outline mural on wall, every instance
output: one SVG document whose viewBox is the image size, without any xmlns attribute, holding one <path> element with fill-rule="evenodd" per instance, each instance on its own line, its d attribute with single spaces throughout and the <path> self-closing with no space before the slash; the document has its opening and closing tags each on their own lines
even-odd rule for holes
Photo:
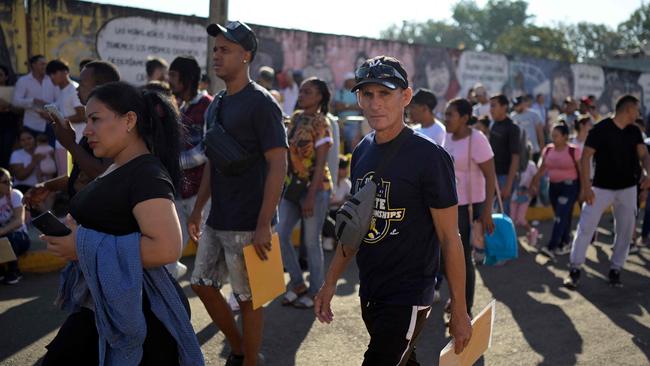
<svg viewBox="0 0 650 366">
<path fill-rule="evenodd" d="M 138 84 L 142 84 L 146 82 L 145 64 L 148 57 L 153 56 L 162 58 L 169 62 L 178 56 L 187 55 L 194 56 L 205 73 L 207 58 L 207 34 L 204 26 L 177 21 L 164 19 L 155 20 L 142 17 L 119 17 L 106 22 L 97 34 L 96 46 L 99 57 L 117 65 L 124 80 Z"/>
<path fill-rule="evenodd" d="M 548 60 L 532 58 L 515 58 L 509 61 L 509 81 L 504 88 L 503 92 L 510 98 L 520 96 L 524 94 L 529 94 L 535 96 L 542 94 L 548 108 L 551 103 L 551 87 L 550 76 L 552 71 L 555 66 L 554 62 Z"/>
<path fill-rule="evenodd" d="M 466 51 L 461 54 L 456 72 L 461 87 L 459 95 L 466 96 L 469 89 L 480 83 L 485 87 L 489 94 L 500 93 L 507 82 L 509 77 L 508 70 L 508 59 L 502 55 L 471 51 Z"/>
<path fill-rule="evenodd" d="M 480 81 L 492 94 L 501 92 L 511 97 L 523 94 L 545 94 L 548 107 L 552 104 L 561 105 L 567 96 L 581 97 L 585 95 L 596 95 L 599 111 L 603 114 L 610 112 L 617 97 L 628 92 L 640 97 L 646 107 L 650 105 L 650 74 L 591 65 L 571 64 L 541 59 L 525 58 L 471 51 L 463 51 L 402 42 L 315 33 L 252 25 L 259 39 L 259 50 L 252 64 L 251 76 L 255 78 L 260 65 L 271 65 L 279 75 L 301 69 L 304 77 L 316 76 L 326 81 L 333 90 L 342 87 L 344 76 L 354 70 L 368 57 L 384 54 L 398 57 L 404 64 L 414 88 L 423 87 L 431 89 L 439 99 L 439 110 L 443 109 L 446 101 L 458 96 L 466 96 L 469 89 Z M 74 76 L 78 75 L 77 63 L 85 57 L 100 57 L 116 64 L 125 80 L 140 85 L 146 81 L 144 64 L 149 56 L 161 57 L 170 62 L 178 55 L 193 55 L 204 71 L 208 55 L 205 18 L 182 16 L 138 9 L 70 0 L 52 0 L 47 8 L 35 8 L 27 14 L 22 3 L 0 4 L 0 62 L 24 73 L 27 67 L 14 61 L 28 57 L 26 49 L 12 46 L 25 43 L 22 37 L 29 33 L 35 46 L 30 49 L 30 53 L 43 53 L 49 58 L 62 58 L 70 64 Z M 36 27 L 35 19 L 40 17 L 48 19 L 32 31 L 29 26 Z"/>
<path fill-rule="evenodd" d="M 605 82 L 605 89 L 601 97 L 598 101 L 598 109 L 602 116 L 603 115 L 614 111 L 615 103 L 622 95 L 629 94 L 633 95 L 643 101 L 643 88 L 638 84 L 639 73 L 624 70 L 620 70 L 608 68 L 604 68 Z"/>
<path fill-rule="evenodd" d="M 417 48 L 415 60 L 415 67 L 413 84 L 415 88 L 426 88 L 431 90 L 437 98 L 438 102 L 435 112 L 442 112 L 447 102 L 459 94 L 460 85 L 456 76 L 456 68 L 449 50 L 441 48 L 422 47 Z"/>
<path fill-rule="evenodd" d="M 650 118 L 650 73 L 644 73 L 639 76 L 638 83 L 641 87 L 643 93 L 643 97 L 642 102 L 645 107 L 645 111 L 644 115 Z"/>
</svg>

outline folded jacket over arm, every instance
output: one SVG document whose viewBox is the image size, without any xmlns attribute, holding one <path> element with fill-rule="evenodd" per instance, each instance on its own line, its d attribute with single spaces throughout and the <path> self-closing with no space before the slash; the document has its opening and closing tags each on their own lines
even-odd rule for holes
<svg viewBox="0 0 650 366">
<path fill-rule="evenodd" d="M 163 267 L 143 269 L 140 254 L 140 232 L 122 236 L 116 236 L 99 232 L 79 226 L 76 241 L 78 261 L 70 262 L 62 272 L 62 279 L 56 303 L 65 310 L 76 311 L 82 306 L 89 307 L 88 292 L 92 298 L 91 304 L 94 311 L 99 338 L 100 365 L 138 365 L 142 357 L 142 348 L 146 335 L 147 328 L 142 308 L 142 289 L 146 293 L 153 313 L 164 325 L 176 341 L 181 365 L 204 365 L 204 360 L 187 312 L 170 276 Z"/>
</svg>

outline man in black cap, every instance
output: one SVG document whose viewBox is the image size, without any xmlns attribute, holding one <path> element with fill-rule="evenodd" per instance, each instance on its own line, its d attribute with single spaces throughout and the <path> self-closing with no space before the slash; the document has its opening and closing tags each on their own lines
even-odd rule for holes
<svg viewBox="0 0 650 366">
<path fill-rule="evenodd" d="M 416 123 L 420 125 L 416 130 L 428 137 L 441 146 L 443 146 L 446 135 L 446 129 L 443 123 L 439 121 L 435 118 L 434 110 L 437 105 L 437 98 L 430 90 L 421 88 L 416 91 L 416 92 L 407 108 L 412 122 Z"/>
<path fill-rule="evenodd" d="M 216 39 L 213 56 L 215 74 L 225 82 L 227 89 L 217 95 L 206 111 L 206 124 L 210 127 L 217 123 L 251 156 L 256 157 L 252 163 L 247 163 L 245 171 L 227 175 L 220 167 L 220 162 L 209 160 L 205 166 L 194 209 L 188 221 L 188 230 L 192 238 L 199 243 L 193 272 L 191 278 L 192 288 L 200 298 L 214 322 L 224 333 L 232 349 L 226 365 L 256 365 L 262 338 L 263 320 L 262 308 L 253 310 L 250 286 L 243 255 L 243 247 L 252 243 L 260 259 L 265 260 L 270 249 L 273 226 L 277 223 L 277 209 L 287 168 L 287 140 L 280 107 L 268 91 L 250 79 L 249 67 L 257 49 L 257 40 L 254 33 L 246 24 L 239 22 L 229 22 L 225 27 L 215 24 L 208 25 L 207 32 Z M 230 308 L 219 290 L 225 279 L 218 268 L 224 259 L 226 264 L 232 289 L 240 306 L 243 322 L 243 337 L 239 332 Z M 203 208 L 210 196 L 212 200 L 209 216 L 202 234 L 200 229 Z"/>
<path fill-rule="evenodd" d="M 457 224 L 457 199 L 453 163 L 449 154 L 441 147 L 422 135 L 406 127 L 404 123 L 404 110 L 411 100 L 414 91 L 408 86 L 407 72 L 396 58 L 380 56 L 365 61 L 355 73 L 356 83 L 352 91 L 356 91 L 358 102 L 374 132 L 368 135 L 359 143 L 352 157 L 352 193 L 356 192 L 372 179 L 378 167 L 382 164 L 381 186 L 377 190 L 374 213 L 369 230 L 355 255 L 359 269 L 362 318 L 370 335 L 370 342 L 364 356 L 363 365 L 418 365 L 414 351 L 416 340 L 431 309 L 440 253 L 442 249 L 451 297 L 451 311 L 450 332 L 455 340 L 455 351 L 459 354 L 471 338 L 471 327 L 465 301 L 465 276 L 464 257 Z M 334 319 L 330 304 L 335 291 L 337 281 L 354 255 L 338 246 L 323 286 L 316 297 L 315 314 L 321 322 L 329 323 Z M 428 164 L 413 164 L 426 158 Z"/>
</svg>

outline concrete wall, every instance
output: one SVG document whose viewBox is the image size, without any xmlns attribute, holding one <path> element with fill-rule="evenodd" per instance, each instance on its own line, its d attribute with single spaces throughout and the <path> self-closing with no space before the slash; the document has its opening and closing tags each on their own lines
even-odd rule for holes
<svg viewBox="0 0 650 366">
<path fill-rule="evenodd" d="M 525 93 L 546 94 L 548 103 L 561 101 L 566 96 L 597 95 L 600 113 L 610 112 L 617 97 L 626 93 L 636 94 L 646 105 L 650 106 L 650 74 L 601 66 L 565 63 L 547 60 L 446 49 L 400 42 L 324 34 L 251 25 L 258 35 L 260 46 L 252 70 L 264 64 L 273 66 L 278 71 L 301 69 L 306 76 L 316 75 L 328 81 L 333 88 L 340 88 L 345 74 L 352 71 L 366 57 L 381 54 L 395 55 L 405 63 L 413 86 L 431 88 L 440 100 L 440 108 L 450 98 L 466 95 L 466 91 L 477 82 L 484 83 L 491 93 L 503 92 L 512 97 Z M 97 57 L 117 63 L 125 80 L 138 84 L 144 81 L 144 63 L 149 55 L 161 56 L 169 61 L 179 54 L 193 54 L 204 68 L 207 55 L 207 39 L 204 30 L 207 18 L 181 16 L 131 8 L 97 4 L 72 0 L 28 0 L 26 9 L 22 0 L 0 2 L 0 63 L 9 66 L 18 73 L 27 73 L 26 60 L 29 55 L 40 53 L 49 58 L 63 58 L 71 64 L 73 76 L 78 74 L 77 63 L 85 57 Z"/>
</svg>

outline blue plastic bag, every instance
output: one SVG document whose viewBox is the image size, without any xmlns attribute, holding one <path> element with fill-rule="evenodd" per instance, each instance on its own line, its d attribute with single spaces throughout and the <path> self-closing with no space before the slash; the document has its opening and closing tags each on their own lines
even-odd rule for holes
<svg viewBox="0 0 650 366">
<path fill-rule="evenodd" d="M 513 259 L 518 257 L 518 247 L 515 227 L 510 217 L 505 214 L 499 213 L 493 213 L 492 217 L 495 227 L 493 234 L 485 234 L 485 259 L 484 263 L 487 265 L 493 265 L 504 262 L 502 261 Z"/>
</svg>

